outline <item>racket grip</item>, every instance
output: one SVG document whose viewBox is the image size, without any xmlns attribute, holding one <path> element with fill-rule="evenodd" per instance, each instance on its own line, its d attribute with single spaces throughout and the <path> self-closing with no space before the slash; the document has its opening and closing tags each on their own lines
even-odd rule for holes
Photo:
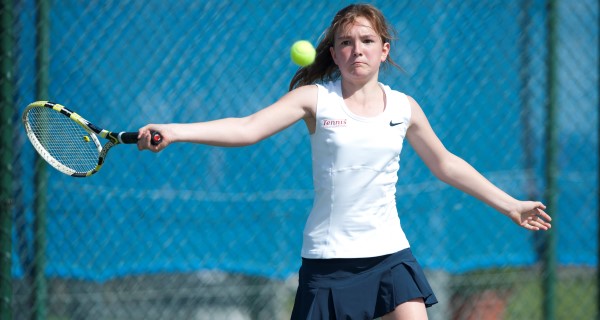
<svg viewBox="0 0 600 320">
<path fill-rule="evenodd" d="M 138 141 L 138 132 L 122 132 L 118 134 L 118 141 L 124 144 L 136 144 Z M 151 141 L 150 141 L 152 145 L 159 145 L 162 141 L 162 137 L 159 132 L 153 131 L 151 133 Z"/>
<path fill-rule="evenodd" d="M 138 140 L 137 135 L 138 137 L 138 132 L 120 132 L 118 135 L 118 139 L 120 143 L 129 144 L 136 144 Z"/>
</svg>

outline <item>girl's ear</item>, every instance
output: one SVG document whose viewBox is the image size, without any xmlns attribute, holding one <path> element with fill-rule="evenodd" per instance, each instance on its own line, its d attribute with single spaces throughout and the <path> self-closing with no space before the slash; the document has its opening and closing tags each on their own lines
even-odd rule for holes
<svg viewBox="0 0 600 320">
<path fill-rule="evenodd" d="M 389 54 L 390 50 L 390 44 L 389 42 L 385 42 L 384 44 L 383 42 L 382 54 L 381 58 L 381 62 L 385 62 Z"/>
</svg>

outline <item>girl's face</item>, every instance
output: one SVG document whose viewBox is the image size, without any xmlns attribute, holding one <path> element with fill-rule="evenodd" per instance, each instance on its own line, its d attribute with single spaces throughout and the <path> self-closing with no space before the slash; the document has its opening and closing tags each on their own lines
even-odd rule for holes
<svg viewBox="0 0 600 320">
<path fill-rule="evenodd" d="M 383 43 L 381 37 L 372 27 L 370 22 L 365 17 L 358 17 L 354 22 L 336 33 L 334 40 L 334 45 L 330 49 L 333 60 L 340 70 L 342 77 L 359 78 L 377 76 L 381 63 L 385 61 L 389 53 L 390 47 L 389 43 Z"/>
</svg>

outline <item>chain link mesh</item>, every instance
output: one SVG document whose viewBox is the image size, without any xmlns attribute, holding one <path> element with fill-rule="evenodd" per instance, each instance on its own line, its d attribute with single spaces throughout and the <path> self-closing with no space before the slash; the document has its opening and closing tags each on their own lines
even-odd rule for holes
<svg viewBox="0 0 600 320">
<path fill-rule="evenodd" d="M 91 178 L 74 179 L 48 169 L 46 224 L 36 233 L 34 154 L 16 115 L 13 120 L 15 140 L 12 274 L 14 319 L 25 319 L 40 311 L 50 319 L 289 319 L 296 287 L 302 229 L 313 200 L 308 135 L 301 123 L 247 148 L 215 148 L 188 144 L 174 145 L 157 155 L 121 145 L 112 149 L 102 170 Z M 346 1 L 90 1 L 52 1 L 50 15 L 49 99 L 67 106 L 93 122 L 113 130 L 135 130 L 148 122 L 188 122 L 247 115 L 271 103 L 284 94 L 296 68 L 289 59 L 289 47 L 295 40 L 306 39 L 316 44 L 323 30 Z M 414 97 L 422 106 L 436 132 L 449 150 L 465 159 L 497 185 L 517 198 L 543 199 L 547 185 L 544 176 L 546 158 L 544 126 L 547 101 L 547 9 L 545 1 L 375 1 L 398 32 L 391 54 L 406 72 L 387 69 L 381 74 L 381 81 Z M 543 236 L 522 230 L 490 208 L 435 179 L 408 144 L 402 154 L 397 200 L 403 227 L 441 302 L 429 310 L 431 319 L 543 319 L 541 246 Z M 558 2 L 558 160 L 558 207 L 550 214 L 557 216 L 557 318 L 583 319 L 597 316 L 598 151 L 598 2 L 590 0 Z M 15 1 L 16 103 L 18 115 L 35 97 L 35 83 L 40 71 L 35 68 L 36 1 Z M 48 240 L 45 252 L 35 252 L 34 242 L 39 236 Z M 41 281 L 33 274 L 39 265 L 44 266 Z"/>
</svg>

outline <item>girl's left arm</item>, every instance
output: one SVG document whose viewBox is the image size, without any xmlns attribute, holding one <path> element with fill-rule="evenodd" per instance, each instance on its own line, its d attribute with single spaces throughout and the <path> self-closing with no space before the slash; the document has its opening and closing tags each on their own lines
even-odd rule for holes
<svg viewBox="0 0 600 320">
<path fill-rule="evenodd" d="M 412 113 L 410 126 L 407 132 L 407 138 L 412 147 L 436 177 L 445 182 L 477 198 L 510 218 L 515 223 L 529 230 L 549 230 L 551 218 L 545 211 L 545 205 L 538 201 L 519 201 L 494 185 L 469 164 L 465 161 L 447 150 L 432 129 L 422 109 L 415 100 L 409 97 Z"/>
</svg>

